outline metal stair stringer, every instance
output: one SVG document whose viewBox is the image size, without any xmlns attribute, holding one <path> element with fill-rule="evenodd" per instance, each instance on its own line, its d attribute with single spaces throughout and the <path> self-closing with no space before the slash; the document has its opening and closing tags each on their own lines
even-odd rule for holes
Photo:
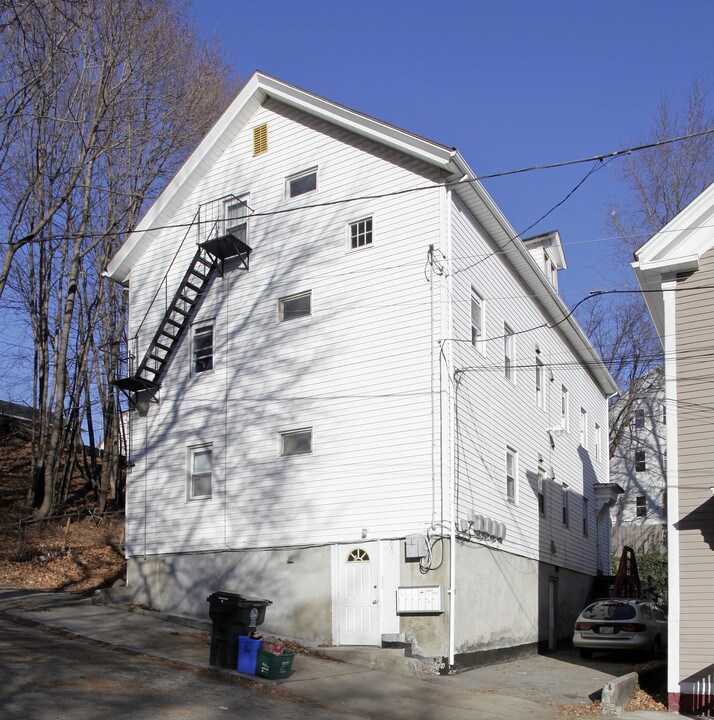
<svg viewBox="0 0 714 720">
<path fill-rule="evenodd" d="M 199 246 L 158 328 L 149 345 L 147 350 L 134 375 L 137 380 L 145 383 L 147 387 L 158 387 L 165 368 L 186 327 L 193 316 L 203 294 L 217 268 L 216 259 L 203 248 Z"/>
</svg>

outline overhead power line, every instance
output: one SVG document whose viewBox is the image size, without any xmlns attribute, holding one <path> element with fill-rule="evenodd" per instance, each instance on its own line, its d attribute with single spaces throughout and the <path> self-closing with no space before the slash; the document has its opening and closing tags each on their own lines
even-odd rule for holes
<svg viewBox="0 0 714 720">
<path fill-rule="evenodd" d="M 714 128 L 649 143 L 587 157 L 508 170 L 487 174 L 470 176 L 448 183 L 434 183 L 381 193 L 340 198 L 333 200 L 254 213 L 248 218 L 258 218 L 273 217 L 305 210 L 336 206 L 361 201 L 375 200 L 448 187 L 453 187 L 474 182 L 545 170 L 554 169 L 586 163 L 603 163 L 638 152 L 704 136 L 714 134 Z M 191 227 L 197 224 L 209 223 L 214 221 L 198 221 L 152 226 L 144 229 L 140 232 L 152 232 L 169 229 L 177 229 Z M 72 240 L 81 236 L 78 234 L 44 236 L 41 240 Z M 566 200 L 597 169 L 604 166 L 599 164 L 589 171 L 585 176 L 560 204 Z M 107 237 L 124 235 L 131 231 L 115 231 L 101 233 Z M 35 240 L 34 236 L 27 236 L 18 241 L 21 244 Z M 556 206 L 538 220 L 538 222 L 554 210 Z M 87 237 L 87 232 L 80 237 Z"/>
</svg>

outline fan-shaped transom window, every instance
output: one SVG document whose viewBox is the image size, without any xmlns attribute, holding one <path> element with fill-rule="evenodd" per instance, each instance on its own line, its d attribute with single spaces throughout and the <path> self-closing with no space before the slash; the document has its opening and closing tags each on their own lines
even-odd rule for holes
<svg viewBox="0 0 714 720">
<path fill-rule="evenodd" d="M 362 549 L 357 548 L 352 550 L 348 556 L 347 561 L 349 563 L 366 562 L 370 562 L 369 556 L 367 552 Z"/>
</svg>

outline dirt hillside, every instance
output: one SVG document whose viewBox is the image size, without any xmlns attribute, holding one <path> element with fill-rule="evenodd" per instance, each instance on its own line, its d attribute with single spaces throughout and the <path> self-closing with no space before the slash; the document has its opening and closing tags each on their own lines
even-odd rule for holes
<svg viewBox="0 0 714 720">
<path fill-rule="evenodd" d="M 31 467 L 31 444 L 22 433 L 9 432 L 4 428 L 5 432 L 0 432 L 0 583 L 7 583 L 26 588 L 57 591 L 88 591 L 109 586 L 125 576 L 125 561 L 123 555 L 123 514 L 116 512 L 100 517 L 95 515 L 94 497 L 81 478 L 75 478 L 70 492 L 68 505 L 60 510 L 61 516 L 48 521 L 35 522 L 25 503 Z"/>
</svg>

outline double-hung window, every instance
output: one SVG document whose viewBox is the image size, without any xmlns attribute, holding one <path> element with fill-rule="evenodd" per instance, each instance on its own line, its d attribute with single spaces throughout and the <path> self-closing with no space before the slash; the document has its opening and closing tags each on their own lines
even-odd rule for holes
<svg viewBox="0 0 714 720">
<path fill-rule="evenodd" d="M 195 499 L 210 498 L 212 493 L 212 468 L 213 464 L 212 445 L 208 444 L 188 448 L 188 499 Z"/>
<path fill-rule="evenodd" d="M 214 324 L 213 319 L 192 325 L 191 334 L 191 351 L 192 373 L 197 374 L 212 370 L 214 366 Z"/>
<path fill-rule="evenodd" d="M 636 496 L 636 517 L 646 517 L 647 511 L 646 496 Z"/>
<path fill-rule="evenodd" d="M 482 350 L 482 343 L 484 323 L 484 314 L 483 299 L 477 291 L 472 286 L 470 299 L 471 329 L 471 344 L 480 351 Z"/>
<path fill-rule="evenodd" d="M 506 447 L 506 492 L 507 500 L 512 503 L 517 503 L 517 451 L 510 447 Z"/>
<path fill-rule="evenodd" d="M 223 206 L 223 219 L 224 223 L 223 232 L 224 235 L 231 233 L 240 237 L 242 241 L 247 241 L 246 227 L 247 229 L 246 220 L 248 214 L 247 195 L 244 199 L 235 197 L 225 200 Z"/>
<path fill-rule="evenodd" d="M 504 373 L 506 378 L 511 382 L 515 382 L 515 337 L 512 328 L 508 325 L 504 323 Z"/>
<path fill-rule="evenodd" d="M 647 470 L 646 456 L 646 452 L 643 450 L 639 450 L 635 452 L 635 472 L 643 472 Z"/>
<path fill-rule="evenodd" d="M 635 429 L 643 429 L 645 426 L 645 408 L 637 408 L 635 412 Z"/>
<path fill-rule="evenodd" d="M 543 516 L 546 515 L 546 473 L 543 467 L 539 466 L 538 470 L 537 485 L 537 496 L 539 513 Z"/>
<path fill-rule="evenodd" d="M 599 423 L 595 423 L 594 428 L 594 435 L 595 445 L 594 452 L 596 461 L 600 461 L 602 458 L 602 435 L 601 428 Z"/>
<path fill-rule="evenodd" d="M 562 522 L 564 526 L 569 527 L 569 490 L 567 487 L 563 487 L 562 492 Z"/>
<path fill-rule="evenodd" d="M 583 536 L 587 538 L 589 534 L 589 503 L 588 498 L 583 497 L 583 509 L 582 507 L 583 515 Z"/>
<path fill-rule="evenodd" d="M 535 365 L 535 393 L 536 403 L 539 408 L 544 409 L 545 407 L 545 388 L 544 384 L 545 378 L 545 367 L 542 361 L 536 356 Z"/>
<path fill-rule="evenodd" d="M 586 451 L 588 448 L 588 424 L 587 411 L 583 408 L 581 408 L 580 417 L 580 444 Z"/>
<path fill-rule="evenodd" d="M 568 390 L 563 384 L 561 387 L 561 426 L 564 431 L 567 432 L 569 431 L 569 395 Z"/>
</svg>

